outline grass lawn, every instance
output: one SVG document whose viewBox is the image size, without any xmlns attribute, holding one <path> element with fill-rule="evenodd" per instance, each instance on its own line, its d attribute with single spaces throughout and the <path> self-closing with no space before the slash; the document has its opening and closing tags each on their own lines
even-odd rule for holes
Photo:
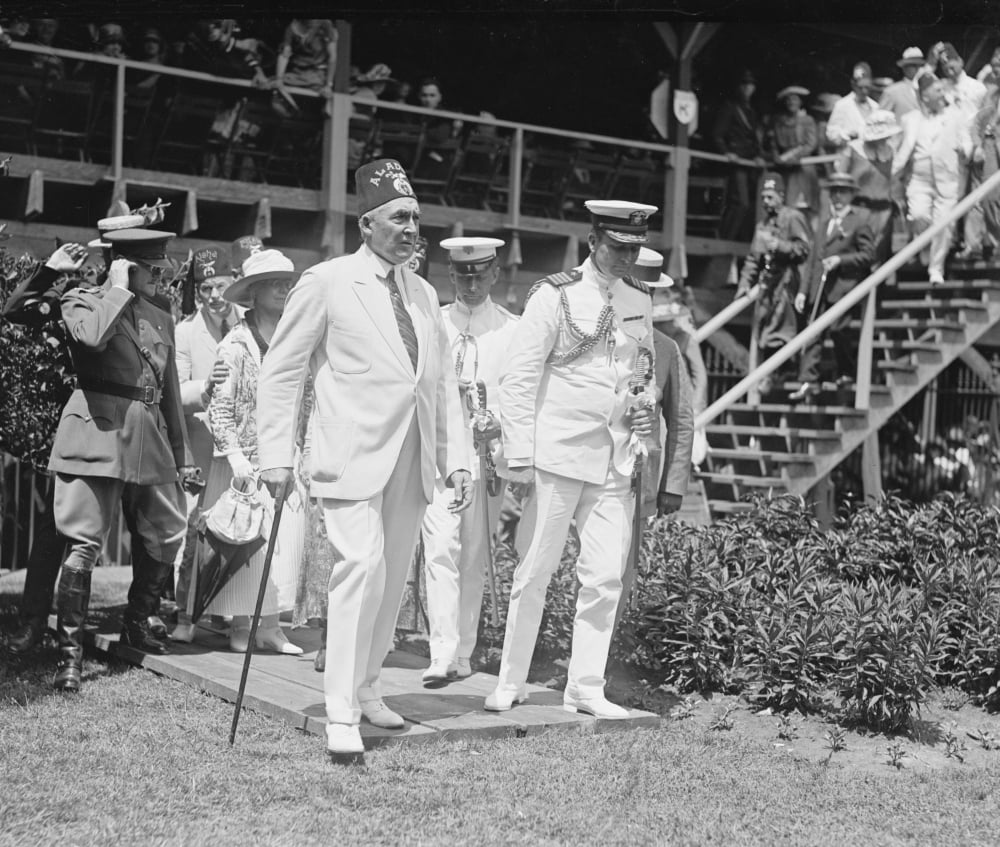
<svg viewBox="0 0 1000 847">
<path fill-rule="evenodd" d="M 56 695 L 49 687 L 56 651 L 47 648 L 21 664 L 0 664 L 0 845 L 227 844 L 647 844 L 996 844 L 1000 794 L 1000 754 L 969 741 L 964 763 L 943 757 L 941 742 L 903 740 L 907 755 L 900 770 L 886 763 L 887 739 L 847 735 L 847 750 L 831 754 L 821 739 L 830 727 L 814 720 L 800 721 L 793 740 L 778 741 L 775 717 L 754 716 L 744 708 L 731 714 L 732 729 L 709 729 L 720 718 L 719 704 L 698 700 L 685 719 L 665 720 L 661 729 L 583 736 L 559 732 L 506 741 L 447 742 L 383 748 L 367 753 L 364 765 L 332 764 L 319 737 L 303 735 L 253 712 L 244 713 L 234 750 L 227 745 L 231 706 L 178 683 L 88 653 L 83 691 L 77 696 Z M 11 626 L 14 598 L 0 595 L 0 627 Z M 978 712 L 962 719 L 970 726 L 987 718 Z"/>
</svg>

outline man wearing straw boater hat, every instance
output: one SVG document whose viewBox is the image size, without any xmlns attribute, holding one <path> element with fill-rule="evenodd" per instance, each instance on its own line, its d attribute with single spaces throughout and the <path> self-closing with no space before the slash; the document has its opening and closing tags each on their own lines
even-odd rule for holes
<svg viewBox="0 0 1000 847">
<path fill-rule="evenodd" d="M 129 527 L 140 537 L 145 563 L 131 585 L 120 642 L 146 652 L 165 653 L 169 650 L 151 629 L 149 618 L 156 613 L 162 588 L 171 577 L 186 525 L 182 485 L 193 485 L 196 475 L 186 437 L 174 352 L 173 320 L 156 299 L 156 279 L 173 264 L 166 254 L 166 243 L 174 234 L 142 229 L 125 229 L 106 233 L 112 256 L 105 286 L 98 289 L 76 288 L 63 296 L 61 310 L 79 383 L 63 410 L 48 468 L 56 474 L 54 505 L 56 529 L 70 541 L 58 588 L 58 633 L 61 661 L 54 682 L 56 689 L 78 691 L 82 672 L 81 634 L 89 598 L 91 573 L 107 537 L 111 518 L 121 501 Z"/>
<path fill-rule="evenodd" d="M 828 309 L 845 296 L 870 273 L 874 256 L 874 237 L 870 223 L 870 213 L 866 210 L 853 207 L 851 201 L 857 191 L 857 183 L 850 174 L 835 173 L 826 183 L 830 198 L 829 207 L 820 219 L 810 260 L 803 278 L 804 284 L 795 296 L 794 307 L 801 315 L 808 304 L 812 304 L 812 318 Z M 857 368 L 856 352 L 857 342 L 849 326 L 851 320 L 857 319 L 861 309 L 860 304 L 845 314 L 803 350 L 800 360 L 799 377 L 802 385 L 791 394 L 792 401 L 804 400 L 820 391 L 818 382 L 824 337 L 828 335 L 832 339 L 838 386 L 853 383 Z"/>
<path fill-rule="evenodd" d="M 611 200 L 585 202 L 592 216 L 589 258 L 578 268 L 544 278 L 532 289 L 513 337 L 499 393 L 504 448 L 511 484 L 535 486 L 535 531 L 513 578 L 498 685 L 485 702 L 486 710 L 505 711 L 527 699 L 526 682 L 543 609 L 547 584 L 559 562 L 571 522 L 575 519 L 582 543 L 576 569 L 580 583 L 564 708 L 610 719 L 627 718 L 628 711 L 604 698 L 604 673 L 631 540 L 634 505 L 631 474 L 653 428 L 653 340 L 649 288 L 629 277 L 642 244 L 647 241 L 648 219 L 658 209 L 648 205 Z M 672 511 L 678 504 L 661 488 L 661 511 Z"/>
<path fill-rule="evenodd" d="M 418 237 L 420 208 L 406 174 L 396 160 L 382 159 L 362 165 L 355 174 L 362 245 L 355 253 L 322 263 L 306 271 L 291 293 L 262 367 L 258 395 L 258 439 L 262 478 L 275 493 L 291 480 L 298 410 L 306 377 L 312 375 L 315 391 L 310 458 L 311 496 L 321 499 L 326 531 L 338 557 L 330 580 L 325 687 L 328 751 L 337 754 L 363 753 L 360 718 L 382 728 L 402 728 L 405 720 L 383 702 L 379 681 L 382 663 L 392 645 L 395 623 L 425 508 L 434 496 L 436 474 L 455 492 L 451 510 L 461 511 L 471 503 L 472 487 L 466 432 L 450 345 L 434 289 L 407 267 Z"/>
<path fill-rule="evenodd" d="M 925 57 L 920 47 L 908 47 L 903 52 L 901 57 L 896 63 L 903 73 L 903 78 L 889 85 L 883 92 L 879 101 L 879 108 L 892 112 L 898 123 L 904 115 L 919 108 L 918 94 L 916 77 L 925 64 Z"/>
</svg>

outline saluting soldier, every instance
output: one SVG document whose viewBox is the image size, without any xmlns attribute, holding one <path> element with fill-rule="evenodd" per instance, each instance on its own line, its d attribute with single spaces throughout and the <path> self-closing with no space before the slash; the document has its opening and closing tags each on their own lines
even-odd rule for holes
<svg viewBox="0 0 1000 847">
<path fill-rule="evenodd" d="M 505 483 L 499 475 L 493 480 L 482 479 L 480 464 L 473 461 L 474 494 L 469 509 L 457 514 L 448 508 L 453 496 L 438 477 L 434 497 L 424 516 L 423 530 L 431 666 L 423 673 L 424 686 L 433 687 L 472 674 L 470 659 L 476 644 L 488 557 L 492 554 L 488 539 L 497 523 Z M 490 293 L 499 276 L 497 249 L 506 243 L 496 238 L 457 237 L 443 240 L 440 245 L 449 251 L 449 272 L 456 299 L 442 311 L 465 410 L 472 410 L 478 403 L 477 383 L 482 382 L 488 403 L 479 415 L 495 411 L 499 379 L 518 318 L 492 300 Z M 466 414 L 467 438 L 470 455 L 474 450 L 471 416 Z M 490 463 L 494 462 L 499 444 L 496 437 L 490 440 Z M 488 521 L 483 508 L 482 498 L 487 497 Z"/>
<path fill-rule="evenodd" d="M 604 674 L 630 543 L 634 504 L 631 480 L 636 455 L 635 440 L 652 434 L 653 411 L 650 405 L 634 405 L 629 383 L 644 385 L 652 379 L 653 335 L 649 288 L 629 277 L 656 207 L 621 201 L 586 201 L 592 216 L 589 257 L 580 267 L 545 278 L 535 286 L 514 333 L 499 391 L 503 443 L 511 484 L 535 484 L 536 527 L 524 557 L 514 575 L 497 689 L 485 701 L 486 710 L 505 711 L 526 698 L 525 686 L 550 577 L 558 566 L 571 521 L 576 520 L 581 545 L 577 566 L 579 587 L 564 708 L 604 718 L 625 718 L 627 711 L 604 698 Z"/>
<path fill-rule="evenodd" d="M 57 530 L 70 541 L 59 584 L 57 630 L 61 659 L 53 686 L 66 692 L 79 690 L 82 671 L 81 631 L 89 600 L 91 575 L 120 500 L 128 522 L 143 543 L 145 563 L 130 586 L 121 642 L 146 652 L 167 653 L 167 645 L 151 631 L 148 617 L 156 612 L 162 587 L 170 576 L 184 533 L 186 521 L 181 481 L 189 482 L 195 474 L 186 437 L 174 351 L 174 327 L 170 314 L 154 301 L 157 278 L 171 265 L 164 248 L 172 233 L 129 229 L 108 233 L 112 258 L 105 286 L 94 289 L 77 288 L 63 295 L 61 310 L 79 383 L 63 410 L 48 468 L 56 474 L 54 509 Z"/>
</svg>

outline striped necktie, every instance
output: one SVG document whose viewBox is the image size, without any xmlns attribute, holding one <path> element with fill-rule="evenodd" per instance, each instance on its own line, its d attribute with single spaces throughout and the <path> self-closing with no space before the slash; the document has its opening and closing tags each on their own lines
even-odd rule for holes
<svg viewBox="0 0 1000 847">
<path fill-rule="evenodd" d="M 406 349 L 415 373 L 417 368 L 418 354 L 418 343 L 412 320 L 407 310 L 395 279 L 395 269 L 391 267 L 384 281 L 388 289 L 400 336 Z"/>
</svg>

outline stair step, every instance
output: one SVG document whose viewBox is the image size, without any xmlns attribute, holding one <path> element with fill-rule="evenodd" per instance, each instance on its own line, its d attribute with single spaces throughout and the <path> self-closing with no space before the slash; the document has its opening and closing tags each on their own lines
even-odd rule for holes
<svg viewBox="0 0 1000 847">
<path fill-rule="evenodd" d="M 706 434 L 729 435 L 752 435 L 760 437 L 778 437 L 833 441 L 839 441 L 842 434 L 831 430 L 810 429 L 800 428 L 740 425 L 728 424 L 710 424 L 705 427 Z"/>
<path fill-rule="evenodd" d="M 817 457 L 810 454 L 762 450 L 755 450 L 747 448 L 718 448 L 710 446 L 708 452 L 709 459 L 723 459 L 741 461 L 768 461 L 778 464 L 811 464 L 815 462 Z"/>
<path fill-rule="evenodd" d="M 888 360 L 880 360 L 875 363 L 876 367 L 882 371 L 887 371 L 909 373 L 915 373 L 920 366 L 914 363 L 898 360 L 886 361 Z"/>
<path fill-rule="evenodd" d="M 921 319 L 889 318 L 877 318 L 874 322 L 875 331 L 902 330 L 911 330 L 917 332 L 923 332 L 937 330 L 960 332 L 964 330 L 965 324 L 959 321 L 939 318 Z M 849 325 L 851 329 L 861 330 L 861 321 L 853 320 Z"/>
<path fill-rule="evenodd" d="M 901 353 L 918 352 L 923 352 L 940 353 L 940 345 L 935 342 L 926 342 L 906 340 L 901 339 L 895 340 L 889 340 L 873 339 L 873 345 L 874 349 L 893 351 Z"/>
<path fill-rule="evenodd" d="M 828 415 L 844 417 L 863 417 L 867 416 L 867 411 L 839 405 L 819 405 L 763 403 L 757 405 L 745 404 L 734 404 L 728 408 L 728 412 L 785 414 L 798 415 Z"/>
<path fill-rule="evenodd" d="M 906 309 L 912 311 L 927 309 L 977 309 L 985 311 L 989 306 L 981 300 L 971 300 L 966 297 L 956 297 L 948 299 L 928 298 L 924 300 L 884 300 L 879 307 L 883 309 Z"/>
<path fill-rule="evenodd" d="M 780 477 L 764 477 L 742 474 L 732 474 L 713 472 L 695 471 L 695 477 L 703 481 L 719 484 L 734 484 L 749 487 L 786 489 L 787 481 Z"/>
<path fill-rule="evenodd" d="M 710 511 L 714 514 L 741 514 L 746 513 L 752 510 L 753 504 L 746 502 L 742 502 L 719 500 L 709 500 L 708 502 Z"/>
<path fill-rule="evenodd" d="M 939 291 L 951 291 L 967 289 L 973 289 L 986 291 L 991 290 L 1000 292 L 1000 281 L 982 278 L 978 279 L 961 280 L 957 279 L 947 280 L 941 285 L 930 286 L 929 282 L 899 281 L 895 287 L 897 291 L 905 293 L 914 292 Z M 891 286 L 888 290 L 883 286 L 878 290 L 890 292 L 894 290 Z"/>
</svg>

